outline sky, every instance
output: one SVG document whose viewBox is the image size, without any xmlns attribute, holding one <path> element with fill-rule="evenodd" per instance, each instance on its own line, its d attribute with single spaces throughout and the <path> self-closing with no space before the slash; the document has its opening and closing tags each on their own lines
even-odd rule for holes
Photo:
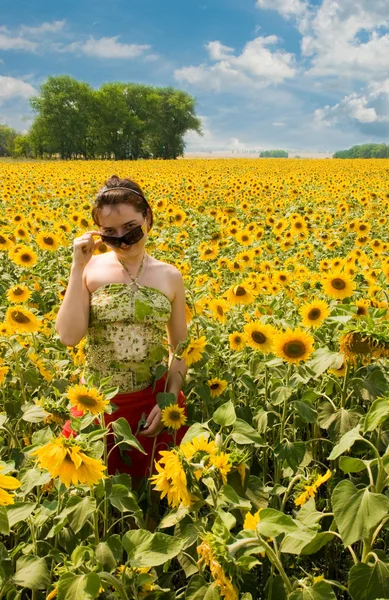
<svg viewBox="0 0 389 600">
<path fill-rule="evenodd" d="M 196 115 L 201 119 L 203 137 L 190 130 L 185 137 L 187 152 L 247 151 L 279 148 L 315 152 L 331 152 L 361 143 L 389 142 L 389 0 L 109 0 L 69 0 L 49 3 L 45 0 L 0 1 L 0 122 L 26 133 L 34 117 L 28 98 L 39 94 L 39 88 L 50 75 L 69 75 L 98 89 L 103 83 L 113 81 L 134 82 L 158 86 L 171 86 L 185 91 L 195 98 Z"/>
</svg>

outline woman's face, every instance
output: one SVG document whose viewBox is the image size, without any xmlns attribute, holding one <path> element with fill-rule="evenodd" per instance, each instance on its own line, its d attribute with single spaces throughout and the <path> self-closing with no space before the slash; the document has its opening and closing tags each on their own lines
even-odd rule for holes
<svg viewBox="0 0 389 600">
<path fill-rule="evenodd" d="M 114 237 L 121 237 L 136 227 L 144 224 L 145 228 L 144 235 L 138 242 L 130 246 L 122 245 L 118 248 L 114 248 L 108 245 L 118 256 L 123 258 L 131 255 L 135 255 L 142 251 L 147 240 L 148 222 L 148 218 L 146 218 L 132 206 L 127 204 L 119 204 L 115 206 L 103 206 L 99 213 L 99 218 L 100 224 L 99 229 L 100 233 Z"/>
</svg>

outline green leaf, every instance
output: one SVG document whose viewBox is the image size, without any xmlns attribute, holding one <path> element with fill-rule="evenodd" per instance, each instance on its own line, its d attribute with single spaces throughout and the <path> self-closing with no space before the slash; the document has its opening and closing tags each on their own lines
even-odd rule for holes
<svg viewBox="0 0 389 600">
<path fill-rule="evenodd" d="M 5 507 L 1 506 L 0 509 L 0 533 L 4 535 L 9 535 L 10 530 L 7 511 Z"/>
<path fill-rule="evenodd" d="M 296 401 L 295 403 L 296 410 L 298 414 L 303 421 L 307 423 L 316 423 L 318 418 L 318 412 L 313 408 L 309 402 L 300 401 Z"/>
<path fill-rule="evenodd" d="M 115 421 L 111 422 L 112 427 L 114 432 L 118 437 L 123 439 L 130 446 L 138 450 L 143 454 L 147 455 L 147 453 L 143 447 L 132 433 L 131 428 L 127 420 L 121 417 Z"/>
<path fill-rule="evenodd" d="M 348 588 L 352 600 L 376 600 L 384 598 L 389 598 L 389 565 L 379 560 L 372 566 L 362 563 L 357 564 L 352 567 L 349 573 Z"/>
<path fill-rule="evenodd" d="M 206 429 L 204 428 L 203 424 L 199 423 L 194 423 L 187 431 L 184 437 L 181 442 L 181 445 L 185 444 L 184 443 L 192 441 L 193 439 L 197 437 L 202 436 L 206 439 L 210 436 L 210 432 Z"/>
<path fill-rule="evenodd" d="M 102 569 L 109 572 L 113 571 L 117 567 L 117 562 L 114 555 L 112 550 L 107 542 L 100 542 L 96 547 L 95 552 L 96 554 L 96 558 L 100 564 Z"/>
<path fill-rule="evenodd" d="M 333 449 L 329 456 L 329 460 L 334 460 L 346 451 L 350 449 L 354 443 L 358 440 L 362 440 L 364 438 L 359 434 L 360 426 L 361 425 L 357 425 L 357 426 L 349 431 L 343 435 L 339 442 Z"/>
<path fill-rule="evenodd" d="M 126 533 L 122 541 L 124 547 L 127 552 L 129 561 L 131 566 L 139 568 L 144 567 L 151 567 L 163 564 L 168 560 L 174 558 L 183 549 L 183 541 L 174 537 L 161 533 L 152 533 L 148 531 L 140 529 L 141 530 L 131 530 Z"/>
<path fill-rule="evenodd" d="M 96 499 L 89 496 L 82 498 L 75 496 L 71 496 L 64 511 L 68 517 L 68 521 L 72 529 L 75 533 L 79 532 L 91 514 L 95 512 L 96 508 Z"/>
<path fill-rule="evenodd" d="M 306 447 L 304 442 L 290 442 L 285 440 L 275 448 L 274 452 L 278 459 L 285 462 L 293 471 L 296 471 L 299 465 L 303 460 L 305 455 Z"/>
<path fill-rule="evenodd" d="M 16 572 L 13 578 L 14 581 L 17 585 L 31 589 L 44 589 L 50 586 L 50 576 L 46 562 L 43 558 L 39 558 L 34 556 L 23 556 L 17 560 L 16 567 Z"/>
<path fill-rule="evenodd" d="M 368 432 L 374 430 L 382 424 L 385 420 L 389 418 L 389 400 L 386 398 L 379 398 L 374 401 L 371 406 L 365 418 L 364 425 L 364 432 Z"/>
<path fill-rule="evenodd" d="M 172 404 L 176 404 L 177 402 L 176 396 L 174 393 L 166 392 L 158 392 L 156 397 L 156 401 L 158 405 L 161 409 L 163 409 Z"/>
<path fill-rule="evenodd" d="M 257 526 L 257 531 L 262 535 L 268 537 L 276 537 L 281 534 L 285 533 L 298 531 L 299 527 L 291 517 L 275 509 L 266 508 L 261 511 L 260 516 L 260 520 Z"/>
<path fill-rule="evenodd" d="M 219 587 L 214 583 L 209 585 L 203 597 L 203 600 L 220 600 Z"/>
<path fill-rule="evenodd" d="M 307 587 L 302 590 L 295 591 L 288 596 L 288 600 L 336 600 L 336 596 L 331 587 L 327 582 L 323 581 L 319 581 L 311 587 Z"/>
<path fill-rule="evenodd" d="M 201 575 L 194 575 L 190 580 L 187 586 L 185 596 L 185 600 L 203 600 L 205 592 L 206 592 L 208 585 L 205 581 Z"/>
<path fill-rule="evenodd" d="M 42 407 L 35 404 L 29 404 L 27 405 L 23 405 L 22 409 L 23 411 L 22 420 L 32 423 L 38 423 L 43 421 L 49 414 L 49 413 L 45 411 Z"/>
<path fill-rule="evenodd" d="M 350 480 L 343 480 L 335 488 L 332 495 L 332 501 L 334 516 L 337 526 L 345 547 L 349 546 L 357 541 L 368 537 L 372 528 L 377 526 L 382 518 L 386 516 L 389 510 L 389 499 L 382 494 L 378 494 L 369 492 L 368 488 L 358 490 Z"/>
<path fill-rule="evenodd" d="M 301 552 L 301 555 L 307 555 L 314 554 L 320 550 L 323 547 L 330 541 L 335 537 L 331 532 L 318 532 L 314 539 L 309 542 L 306 546 L 304 546 Z"/>
<path fill-rule="evenodd" d="M 135 513 L 140 513 L 141 511 L 136 499 L 134 495 L 125 485 L 119 484 L 114 484 L 112 487 L 111 493 L 109 497 L 109 502 L 122 513 L 129 511 Z"/>
<path fill-rule="evenodd" d="M 225 502 L 231 505 L 232 508 L 241 508 L 251 510 L 251 505 L 250 501 L 243 498 L 239 497 L 236 491 L 229 485 L 223 485 L 221 489 L 220 489 L 218 493 L 218 497 L 221 502 Z"/>
<path fill-rule="evenodd" d="M 281 552 L 299 555 L 302 551 L 309 543 L 313 541 L 317 533 L 317 527 L 305 527 L 291 533 L 287 534 L 282 541 L 280 548 Z"/>
<path fill-rule="evenodd" d="M 19 489 L 19 493 L 25 495 L 29 493 L 35 486 L 39 485 L 43 485 L 47 483 L 51 480 L 51 476 L 48 471 L 44 471 L 38 468 L 31 468 L 26 471 L 22 472 L 21 476 L 19 479 L 22 484 Z"/>
<path fill-rule="evenodd" d="M 215 423 L 222 426 L 230 426 L 234 424 L 236 420 L 236 415 L 235 411 L 234 406 L 231 400 L 230 400 L 219 407 L 214 413 L 212 418 Z"/>
<path fill-rule="evenodd" d="M 313 353 L 310 360 L 305 365 L 315 372 L 315 380 L 321 375 L 329 368 L 333 367 L 340 360 L 338 352 L 334 352 L 330 351 L 328 347 L 321 347 Z"/>
<path fill-rule="evenodd" d="M 274 390 L 271 394 L 271 404 L 275 406 L 282 404 L 286 401 L 292 396 L 294 392 L 294 387 L 280 386 Z"/>
<path fill-rule="evenodd" d="M 253 505 L 255 506 L 257 510 L 260 508 L 266 508 L 268 504 L 269 499 L 269 495 L 261 479 L 255 476 L 250 475 L 248 481 L 246 492 L 247 496 Z"/>
<path fill-rule="evenodd" d="M 68 572 L 61 576 L 58 582 L 58 600 L 93 600 L 99 595 L 100 583 L 100 579 L 97 573 L 89 573 L 85 575 L 78 575 Z"/>
<path fill-rule="evenodd" d="M 12 527 L 17 523 L 21 521 L 26 520 L 31 514 L 34 510 L 36 506 L 36 503 L 16 503 L 7 506 L 7 511 L 9 523 L 10 527 Z"/>
<path fill-rule="evenodd" d="M 369 461 L 364 461 L 358 458 L 349 457 L 341 456 L 339 462 L 339 466 L 342 471 L 346 474 L 351 473 L 357 473 L 362 471 L 366 469 Z"/>
<path fill-rule="evenodd" d="M 234 424 L 233 430 L 231 436 L 234 441 L 238 444 L 252 444 L 254 443 L 261 446 L 265 445 L 261 437 L 256 430 L 252 427 L 245 421 L 241 419 L 237 418 Z"/>
</svg>

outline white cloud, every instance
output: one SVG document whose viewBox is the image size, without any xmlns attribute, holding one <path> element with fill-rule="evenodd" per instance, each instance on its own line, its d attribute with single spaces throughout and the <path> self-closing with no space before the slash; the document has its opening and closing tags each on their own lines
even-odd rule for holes
<svg viewBox="0 0 389 600">
<path fill-rule="evenodd" d="M 311 8 L 299 21 L 299 27 L 303 37 L 301 44 L 302 54 L 312 60 L 308 74 L 321 76 L 330 75 L 345 77 L 365 81 L 370 81 L 372 76 L 386 76 L 389 65 L 389 36 L 387 31 L 389 27 L 389 7 L 388 0 L 323 0 L 320 6 Z"/>
<path fill-rule="evenodd" d="M 241 150 L 247 148 L 246 144 L 240 141 L 238 137 L 231 137 L 223 132 L 216 132 L 214 124 L 212 124 L 212 119 L 208 116 L 199 116 L 203 133 L 202 137 L 194 131 L 188 131 L 184 138 L 186 143 L 186 153 L 201 152 L 211 152 L 224 151 Z"/>
<path fill-rule="evenodd" d="M 21 25 L 19 29 L 21 34 L 25 34 L 34 36 L 43 34 L 44 33 L 55 33 L 63 29 L 66 22 L 65 18 L 64 20 L 58 20 L 50 23 L 48 22 L 43 22 L 41 25 L 34 27 L 23 25 Z"/>
<path fill-rule="evenodd" d="M 352 123 L 356 124 L 360 131 L 365 134 L 381 137 L 388 135 L 389 129 L 389 78 L 385 82 L 370 84 L 367 89 L 362 93 L 353 93 L 345 97 L 338 103 L 331 107 L 328 105 L 314 112 L 314 122 L 319 126 L 323 125 L 328 127 L 337 125 L 346 126 Z"/>
<path fill-rule="evenodd" d="M 307 9 L 307 4 L 301 0 L 257 0 L 257 6 L 262 9 L 275 10 L 283 16 L 287 18 L 293 16 L 299 16 L 305 13 Z"/>
<path fill-rule="evenodd" d="M 57 50 L 64 52 L 68 51 L 73 52 L 80 52 L 88 56 L 103 58 L 112 58 L 129 59 L 138 57 L 151 48 L 151 45 L 142 45 L 122 43 L 118 41 L 119 36 L 109 37 L 103 37 L 96 40 L 92 35 L 90 39 L 84 42 L 74 42 L 64 47 L 57 46 Z"/>
<path fill-rule="evenodd" d="M 240 55 L 234 55 L 234 48 L 222 45 L 219 41 L 212 41 L 205 46 L 209 54 L 210 60 L 215 61 L 215 65 L 202 64 L 195 66 L 183 67 L 174 71 L 175 80 L 187 82 L 192 85 L 219 92 L 224 91 L 239 91 L 244 93 L 249 88 L 262 88 L 272 84 L 276 84 L 294 76 L 296 72 L 294 55 L 282 50 L 271 51 L 267 48 L 274 45 L 279 41 L 275 35 L 265 37 L 258 37 L 248 42 Z"/>
<path fill-rule="evenodd" d="M 2 76 L 0 74 L 0 102 L 19 96 L 20 97 L 27 98 L 33 95 L 36 91 L 32 85 L 21 80 L 12 77 Z"/>
<path fill-rule="evenodd" d="M 0 33 L 0 50 L 16 50 L 35 51 L 37 44 L 28 40 L 24 39 L 23 37 L 17 36 L 12 37 L 6 33 Z"/>
</svg>

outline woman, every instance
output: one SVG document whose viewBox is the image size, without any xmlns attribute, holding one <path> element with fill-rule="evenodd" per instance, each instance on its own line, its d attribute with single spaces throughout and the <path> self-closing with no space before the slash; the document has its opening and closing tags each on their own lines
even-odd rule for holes
<svg viewBox="0 0 389 600">
<path fill-rule="evenodd" d="M 112 376 L 108 384 L 119 387 L 119 393 L 111 401 L 119 408 L 110 415 L 105 415 L 106 424 L 121 417 L 127 418 L 134 434 L 145 414 L 147 419 L 138 438 L 147 453 L 147 457 L 136 449 L 123 453 L 116 447 L 109 456 L 108 472 L 113 475 L 117 470 L 130 473 L 136 480 L 150 474 L 152 456 L 158 459 L 158 451 L 166 448 L 167 442 L 172 440 L 172 436 L 162 433 L 161 410 L 156 402 L 156 394 L 165 390 L 166 374 L 160 378 L 161 369 L 157 366 L 166 363 L 167 350 L 162 341 L 166 330 L 169 348 L 169 373 L 166 391 L 174 394 L 179 405 L 185 407 L 185 398 L 181 390 L 187 368 L 184 361 L 173 357 L 173 351 L 187 336 L 185 289 L 181 273 L 173 266 L 156 259 L 146 252 L 147 235 L 153 224 L 153 213 L 140 187 L 133 181 L 113 175 L 98 192 L 92 210 L 92 217 L 100 230 L 87 232 L 74 239 L 71 273 L 65 296 L 56 319 L 56 329 L 62 343 L 68 346 L 75 346 L 86 335 L 84 376 L 96 386 L 102 377 Z M 94 255 L 95 250 L 102 241 L 113 250 L 103 254 Z M 177 444 L 181 439 L 184 432 L 183 427 L 178 431 Z M 108 441 L 108 450 L 113 446 L 112 434 Z"/>
</svg>

